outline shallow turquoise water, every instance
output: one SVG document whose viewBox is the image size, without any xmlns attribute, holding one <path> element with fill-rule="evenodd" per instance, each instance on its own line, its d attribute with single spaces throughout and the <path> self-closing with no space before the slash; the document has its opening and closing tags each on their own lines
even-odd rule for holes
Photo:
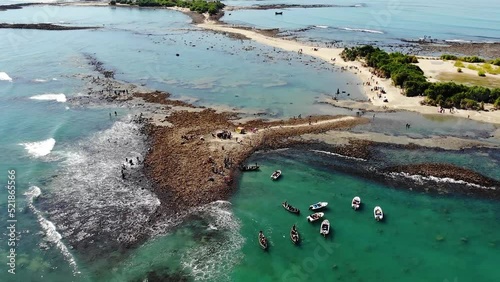
<svg viewBox="0 0 500 282">
<path fill-rule="evenodd" d="M 253 161 L 258 161 L 261 166 L 261 172 L 243 174 L 239 190 L 233 199 L 234 212 L 242 221 L 241 232 L 246 240 L 242 250 L 245 255 L 244 259 L 235 269 L 232 277 L 234 281 L 307 281 L 313 279 L 320 279 L 340 281 L 364 281 L 368 277 L 375 281 L 393 281 L 397 280 L 412 281 L 473 281 L 494 281 L 500 274 L 494 266 L 499 258 L 496 251 L 500 237 L 496 231 L 498 227 L 498 203 L 472 199 L 435 196 L 391 189 L 376 182 L 319 167 L 328 167 L 328 162 L 338 162 L 338 159 L 318 159 L 302 156 L 300 151 L 255 155 Z M 308 223 L 305 218 L 308 214 L 308 205 L 319 201 L 328 201 L 329 205 L 325 217 L 332 223 L 333 235 L 324 240 L 319 233 L 319 223 Z M 258 245 L 257 232 L 262 229 L 271 242 L 269 252 L 263 252 Z M 300 246 L 294 246 L 289 239 L 289 230 L 295 223 L 303 239 Z M 285 200 L 302 210 L 299 216 L 288 213 L 279 204 Z M 383 208 L 385 216 L 384 222 L 376 222 L 373 217 L 373 208 L 376 204 Z M 350 202 L 357 195 L 361 197 L 363 203 L 362 210 L 355 212 L 350 207 Z M 268 177 L 274 169 L 283 169 L 283 178 L 273 183 Z"/>
<path fill-rule="evenodd" d="M 162 219 L 156 227 L 145 224 L 153 209 L 159 204 L 154 196 L 141 190 L 143 184 L 121 182 L 118 169 L 125 157 L 142 155 L 145 146 L 143 138 L 126 116 L 132 112 L 117 108 L 79 108 L 46 94 L 69 98 L 87 90 L 79 74 L 93 74 L 83 55 L 92 54 L 116 72 L 116 78 L 172 92 L 176 97 L 195 99 L 200 105 L 218 105 L 252 111 L 263 111 L 274 117 L 317 113 L 348 114 L 352 112 L 316 104 L 317 100 L 341 87 L 351 93 L 352 98 L 361 98 L 355 77 L 340 73 L 317 62 L 250 42 L 234 40 L 192 29 L 186 16 L 171 11 L 80 7 L 42 7 L 0 12 L 3 21 L 28 22 L 43 21 L 73 25 L 104 25 L 104 29 L 66 32 L 0 30 L 0 63 L 0 72 L 6 72 L 13 81 L 0 81 L 0 182 L 5 183 L 8 169 L 16 168 L 18 174 L 17 197 L 19 226 L 18 273 L 15 277 L 7 276 L 5 281 L 135 281 L 168 275 L 172 280 L 244 281 L 294 279 L 298 274 L 287 274 L 291 266 L 316 265 L 320 277 L 362 281 L 366 275 L 382 282 L 405 276 L 410 281 L 455 279 L 467 281 L 475 275 L 477 281 L 491 281 L 495 272 L 478 273 L 493 268 L 499 241 L 498 227 L 498 205 L 487 201 L 449 197 L 444 198 L 395 190 L 362 178 L 333 171 L 325 171 L 318 163 L 350 164 L 342 159 L 330 159 L 304 153 L 260 155 L 254 157 L 263 165 L 261 173 L 243 175 L 240 188 L 230 202 L 218 202 L 190 212 L 183 219 Z M 483 137 L 491 133 L 493 126 L 463 119 L 435 120 L 408 113 L 380 115 L 372 125 L 354 129 L 417 137 L 444 135 Z M 328 215 L 333 224 L 334 236 L 326 242 L 333 250 L 324 261 L 317 264 L 310 260 L 317 246 L 318 228 L 305 223 L 305 214 L 295 217 L 285 212 L 279 205 L 285 199 L 304 210 L 313 202 L 327 199 L 331 204 Z M 498 180 L 498 152 L 473 152 L 470 158 L 447 152 L 424 152 L 420 154 L 388 149 L 381 153 L 410 162 L 433 160 L 473 167 Z M 124 235 L 144 234 L 147 238 L 135 248 L 115 249 L 112 240 Z M 272 245 L 269 254 L 263 254 L 256 244 L 256 233 L 261 227 L 269 237 Z M 381 204 L 387 213 L 387 222 L 377 225 L 370 216 L 373 203 Z M 287 231 L 296 222 L 304 240 L 300 247 L 291 246 Z M 349 209 L 349 201 L 356 192 L 366 203 L 366 209 L 356 213 Z M 275 183 L 270 182 L 269 175 L 277 166 L 285 171 L 283 179 Z M 407 120 L 412 122 L 412 132 L 402 132 L 401 127 Z M 4 189 L 0 193 L 0 208 L 5 209 L 6 195 Z M 41 195 L 32 202 L 29 193 L 36 194 L 38 188 Z M 119 116 L 109 119 L 108 113 L 117 110 Z M 6 247 L 1 246 L 0 255 L 5 258 Z M 439 260 L 450 262 L 436 268 Z M 470 268 L 465 267 L 470 260 L 476 263 Z M 30 99 L 42 94 L 45 100 Z M 2 218 L 0 228 L 6 228 Z M 355 233 L 346 231 L 358 228 Z"/>
</svg>

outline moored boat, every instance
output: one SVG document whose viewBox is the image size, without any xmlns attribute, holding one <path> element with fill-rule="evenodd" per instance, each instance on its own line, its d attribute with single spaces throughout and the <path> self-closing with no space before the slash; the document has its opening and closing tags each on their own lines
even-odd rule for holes
<svg viewBox="0 0 500 282">
<path fill-rule="evenodd" d="M 381 208 L 382 207 L 376 206 L 374 209 L 374 216 L 377 221 L 379 221 L 383 220 L 384 216 L 383 212 Z"/>
<path fill-rule="evenodd" d="M 282 203 L 283 208 L 284 208 L 288 211 L 292 213 L 299 214 L 300 214 L 300 210 L 297 208 L 296 208 L 289 204 L 286 201 Z"/>
<path fill-rule="evenodd" d="M 290 237 L 292 241 L 294 244 L 298 244 L 300 240 L 300 237 L 298 232 L 296 228 L 296 227 L 295 223 L 292 227 L 291 231 L 290 232 Z"/>
<path fill-rule="evenodd" d="M 320 202 L 310 205 L 309 209 L 315 211 L 315 210 L 319 210 L 325 208 L 328 204 L 328 202 Z"/>
<path fill-rule="evenodd" d="M 273 180 L 277 180 L 281 175 L 282 174 L 281 170 L 276 170 L 276 172 L 275 170 L 271 176 L 272 181 Z"/>
<path fill-rule="evenodd" d="M 358 210 L 359 209 L 361 204 L 361 200 L 360 197 L 357 196 L 353 198 L 352 203 L 351 205 L 354 210 Z"/>
<path fill-rule="evenodd" d="M 263 250 L 267 250 L 268 246 L 268 242 L 266 237 L 264 235 L 262 231 L 259 231 L 259 243 L 261 247 Z"/>
<path fill-rule="evenodd" d="M 244 171 L 242 172 L 249 171 L 254 171 L 259 170 L 260 167 L 256 164 L 254 165 L 243 165 L 239 167 L 240 171 Z"/>
<path fill-rule="evenodd" d="M 324 215 L 324 213 L 322 212 L 317 212 L 319 213 L 314 213 L 308 216 L 307 219 L 309 222 L 313 222 L 323 217 Z"/>
<path fill-rule="evenodd" d="M 330 225 L 329 221 L 325 219 L 322 223 L 320 229 L 320 234 L 321 234 L 325 237 L 329 234 L 330 230 Z"/>
</svg>

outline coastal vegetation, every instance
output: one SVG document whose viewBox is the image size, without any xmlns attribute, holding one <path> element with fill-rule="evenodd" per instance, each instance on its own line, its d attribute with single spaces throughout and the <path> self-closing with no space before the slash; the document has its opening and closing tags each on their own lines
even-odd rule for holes
<svg viewBox="0 0 500 282">
<path fill-rule="evenodd" d="M 204 13 L 208 12 L 210 15 L 214 15 L 223 9 L 225 5 L 222 2 L 218 1 L 192 0 L 194 1 L 176 0 L 112 0 L 109 5 L 121 4 L 132 5 L 136 5 L 142 7 L 177 7 L 188 8 L 192 11 L 200 13 Z"/>
<path fill-rule="evenodd" d="M 452 82 L 442 82 L 434 83 L 428 82 L 422 70 L 414 64 L 419 62 L 415 56 L 407 55 L 400 53 L 388 53 L 378 48 L 366 45 L 359 47 L 345 48 L 341 54 L 342 58 L 347 61 L 353 61 L 359 59 L 363 59 L 365 64 L 369 67 L 373 68 L 373 73 L 380 77 L 387 78 L 391 78 L 394 85 L 400 87 L 406 96 L 424 96 L 427 98 L 421 103 L 429 105 L 450 108 L 454 107 L 464 109 L 470 109 L 479 110 L 484 109 L 484 103 L 496 103 L 500 96 L 500 88 L 491 89 L 486 87 L 478 86 L 469 86 Z M 478 59 L 470 57 L 469 61 L 473 61 Z"/>
</svg>

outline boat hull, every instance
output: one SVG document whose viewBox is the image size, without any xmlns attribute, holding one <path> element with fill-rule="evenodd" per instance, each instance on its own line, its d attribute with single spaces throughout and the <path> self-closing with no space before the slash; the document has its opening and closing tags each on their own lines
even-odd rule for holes
<svg viewBox="0 0 500 282">
<path fill-rule="evenodd" d="M 309 222 L 313 222 L 318 220 L 322 218 L 324 215 L 324 213 L 320 212 L 319 213 L 315 213 L 308 216 L 307 219 Z M 313 217 L 313 215 L 317 215 L 317 217 Z"/>
<path fill-rule="evenodd" d="M 328 220 L 324 220 L 321 225 L 320 230 L 320 234 L 322 234 L 325 238 L 330 232 L 330 224 Z"/>
<path fill-rule="evenodd" d="M 318 203 L 311 205 L 310 204 L 309 210 L 316 211 L 323 209 L 328 205 L 328 202 L 318 202 Z"/>
<path fill-rule="evenodd" d="M 384 214 L 382 209 L 378 206 L 374 208 L 374 216 L 375 220 L 380 221 L 382 221 L 384 218 Z"/>
</svg>

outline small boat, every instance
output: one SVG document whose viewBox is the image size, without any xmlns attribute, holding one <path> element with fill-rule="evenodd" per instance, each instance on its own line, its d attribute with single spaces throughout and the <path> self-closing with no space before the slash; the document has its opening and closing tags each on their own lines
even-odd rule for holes
<svg viewBox="0 0 500 282">
<path fill-rule="evenodd" d="M 324 220 L 321 225 L 320 231 L 320 235 L 321 234 L 325 237 L 329 234 L 330 230 L 330 224 L 328 220 Z"/>
<path fill-rule="evenodd" d="M 276 172 L 275 170 L 271 176 L 272 181 L 273 180 L 277 180 L 281 175 L 282 174 L 281 170 L 276 170 Z"/>
<path fill-rule="evenodd" d="M 295 223 L 292 227 L 291 231 L 290 232 L 290 237 L 292 241 L 294 244 L 298 244 L 300 240 L 300 237 L 298 232 L 296 228 L 296 227 Z"/>
<path fill-rule="evenodd" d="M 316 203 L 312 205 L 310 205 L 309 209 L 312 210 L 319 210 L 327 206 L 328 204 L 328 202 L 320 202 Z"/>
<path fill-rule="evenodd" d="M 240 171 L 254 171 L 259 170 L 259 166 L 257 165 L 243 165 L 239 167 Z"/>
<path fill-rule="evenodd" d="M 382 207 L 376 206 L 374 209 L 374 216 L 377 221 L 379 221 L 383 220 L 384 217 L 383 212 L 381 208 Z"/>
<path fill-rule="evenodd" d="M 275 12 L 275 15 L 283 15 L 283 12 Z"/>
<path fill-rule="evenodd" d="M 292 213 L 299 214 L 300 214 L 300 210 L 297 208 L 296 208 L 289 204 L 286 201 L 282 203 L 283 208 L 285 208 L 287 210 Z"/>
<path fill-rule="evenodd" d="M 324 215 L 324 213 L 322 212 L 317 212 L 319 213 L 314 213 L 308 216 L 307 219 L 309 222 L 313 222 L 323 217 Z"/>
<path fill-rule="evenodd" d="M 268 246 L 268 242 L 266 237 L 264 235 L 262 231 L 259 231 L 259 243 L 261 247 L 263 250 L 267 250 Z"/>
<path fill-rule="evenodd" d="M 351 205 L 354 210 L 358 210 L 359 209 L 361 204 L 361 200 L 360 197 L 356 196 L 357 197 L 354 197 L 352 201 L 352 205 Z"/>
</svg>

